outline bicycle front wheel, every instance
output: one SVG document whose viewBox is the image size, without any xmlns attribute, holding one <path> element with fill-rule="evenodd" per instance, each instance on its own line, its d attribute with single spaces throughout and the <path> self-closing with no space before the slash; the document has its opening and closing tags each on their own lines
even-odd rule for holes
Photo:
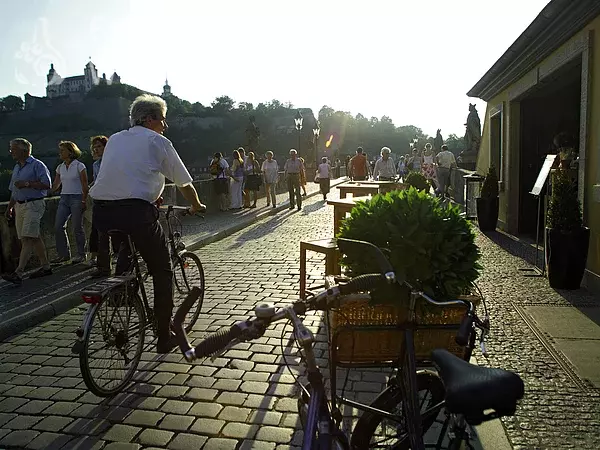
<svg viewBox="0 0 600 450">
<path fill-rule="evenodd" d="M 352 433 L 351 448 L 359 450 L 373 448 L 388 449 L 401 449 L 406 450 L 410 448 L 410 442 L 405 421 L 407 420 L 403 405 L 403 399 L 401 390 L 399 386 L 394 385 L 387 388 L 376 398 L 370 406 L 374 408 L 395 414 L 403 418 L 400 422 L 391 421 L 379 415 L 367 411 L 363 413 Z M 418 395 L 422 420 L 422 429 L 423 435 L 433 425 L 441 408 L 429 411 L 426 417 L 423 417 L 424 412 L 443 402 L 445 391 L 441 379 L 434 373 L 430 371 L 418 371 L 417 376 Z"/>
<path fill-rule="evenodd" d="M 176 259 L 173 269 L 173 282 L 175 290 L 174 295 L 174 311 L 176 311 L 193 287 L 198 287 L 201 293 L 198 299 L 191 308 L 184 321 L 184 326 L 186 333 L 191 332 L 193 326 L 196 322 L 198 318 L 202 308 L 205 290 L 205 278 L 202 263 L 197 255 L 189 251 L 185 251 Z"/>
<path fill-rule="evenodd" d="M 137 292 L 127 293 L 122 291 L 111 293 L 97 305 L 92 313 L 84 340 L 83 348 L 79 355 L 80 367 L 85 384 L 91 392 L 100 397 L 108 397 L 120 392 L 129 382 L 137 369 L 144 345 L 146 320 L 144 307 Z"/>
</svg>

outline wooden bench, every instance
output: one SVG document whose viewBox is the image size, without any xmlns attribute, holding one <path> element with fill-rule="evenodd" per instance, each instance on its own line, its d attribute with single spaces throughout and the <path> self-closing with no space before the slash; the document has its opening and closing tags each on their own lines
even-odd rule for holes
<svg viewBox="0 0 600 450">
<path fill-rule="evenodd" d="M 328 200 L 326 204 L 334 206 L 334 234 L 338 233 L 341 225 L 341 221 L 345 218 L 347 213 L 348 213 L 356 206 L 356 202 L 363 200 L 369 200 L 371 197 L 354 197 L 350 198 L 342 198 L 338 200 Z"/>
<path fill-rule="evenodd" d="M 306 252 L 309 251 L 325 254 L 326 267 L 325 272 L 326 275 L 333 275 L 340 274 L 339 260 L 340 256 L 339 250 L 337 244 L 333 238 L 310 241 L 300 241 L 300 298 L 304 299 L 306 295 Z"/>
</svg>

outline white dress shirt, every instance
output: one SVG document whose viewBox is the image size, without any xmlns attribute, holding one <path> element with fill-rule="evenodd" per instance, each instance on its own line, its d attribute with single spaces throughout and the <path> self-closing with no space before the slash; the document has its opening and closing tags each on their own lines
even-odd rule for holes
<svg viewBox="0 0 600 450">
<path fill-rule="evenodd" d="M 106 144 L 98 177 L 90 191 L 91 197 L 97 200 L 141 199 L 151 202 L 157 201 L 163 191 L 166 177 L 180 187 L 191 184 L 192 178 L 173 146 L 170 140 L 162 135 L 142 126 L 135 126 L 129 129 L 119 132 L 111 136 Z"/>
<path fill-rule="evenodd" d="M 392 158 L 388 157 L 386 161 L 382 158 L 378 159 L 375 165 L 373 173 L 373 177 L 381 177 L 392 178 L 396 176 L 396 172 L 395 165 Z"/>
</svg>

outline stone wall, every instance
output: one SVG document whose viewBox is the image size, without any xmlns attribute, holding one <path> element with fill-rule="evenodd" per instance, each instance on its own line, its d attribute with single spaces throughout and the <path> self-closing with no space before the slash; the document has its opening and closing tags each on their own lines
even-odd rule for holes
<svg viewBox="0 0 600 450">
<path fill-rule="evenodd" d="M 4 215 L 8 202 L 1 202 L 0 207 L 0 273 L 10 272 L 15 269 L 18 259 L 20 245 L 14 225 L 8 224 Z M 59 196 L 46 198 L 46 212 L 41 223 L 42 234 L 50 259 L 57 257 L 54 230 L 54 222 L 58 205 Z M 208 206 L 208 215 L 218 210 L 218 204 L 216 196 L 213 190 L 214 183 L 210 180 L 195 181 L 194 183 L 201 201 Z M 188 205 L 175 185 L 170 184 L 165 186 L 163 195 L 165 204 Z M 91 202 L 84 216 L 84 226 L 88 237 L 91 227 Z M 287 192 L 287 188 L 282 172 L 277 187 L 277 193 Z M 75 254 L 75 242 L 70 223 L 67 227 L 72 254 Z M 265 198 L 264 184 L 259 192 L 259 198 Z"/>
</svg>

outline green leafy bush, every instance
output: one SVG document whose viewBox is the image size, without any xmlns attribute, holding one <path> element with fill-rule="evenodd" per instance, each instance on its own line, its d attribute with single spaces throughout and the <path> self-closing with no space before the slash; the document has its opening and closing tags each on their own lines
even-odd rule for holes
<svg viewBox="0 0 600 450">
<path fill-rule="evenodd" d="M 427 180 L 424 175 L 419 172 L 410 172 L 406 179 L 406 183 L 420 191 L 429 191 L 430 186 Z"/>
<path fill-rule="evenodd" d="M 499 196 L 498 182 L 498 178 L 496 174 L 496 168 L 492 165 L 489 169 L 484 180 L 482 188 L 480 195 L 481 198 L 494 198 Z"/>
<path fill-rule="evenodd" d="M 578 198 L 576 183 L 571 180 L 566 170 L 558 170 L 553 180 L 552 193 L 548 210 L 547 219 L 547 227 L 567 232 L 583 227 L 581 207 Z"/>
<path fill-rule="evenodd" d="M 478 277 L 481 267 L 478 262 L 480 255 L 470 223 L 460 216 L 458 206 L 444 205 L 435 198 L 412 187 L 408 190 L 397 191 L 375 196 L 370 200 L 358 204 L 352 211 L 350 217 L 344 220 L 338 237 L 368 241 L 381 248 L 389 259 L 399 280 L 406 280 L 416 288 L 438 299 L 455 298 L 469 290 Z M 377 263 L 363 254 L 343 256 L 342 263 L 353 276 L 376 271 Z M 409 296 L 408 288 L 399 286 L 377 288 L 372 294 L 374 303 L 387 303 L 407 300 Z"/>
</svg>

